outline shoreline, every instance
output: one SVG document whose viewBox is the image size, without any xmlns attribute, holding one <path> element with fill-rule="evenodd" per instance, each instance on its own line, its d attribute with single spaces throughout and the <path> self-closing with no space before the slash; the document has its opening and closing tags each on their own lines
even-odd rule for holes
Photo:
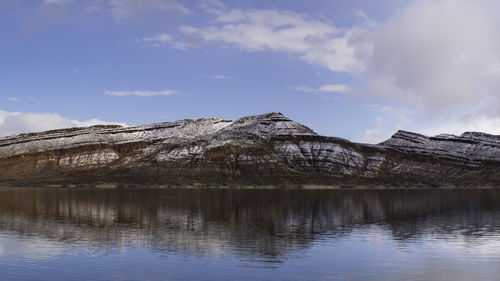
<svg viewBox="0 0 500 281">
<path fill-rule="evenodd" d="M 20 185 L 8 185 L 0 184 L 0 190 L 17 189 L 94 189 L 99 190 L 114 189 L 185 189 L 198 190 L 205 189 L 234 190 L 489 190 L 500 189 L 500 186 L 458 186 L 454 185 L 440 186 L 420 184 L 397 187 L 392 185 L 348 185 L 320 185 L 316 184 L 284 185 L 245 185 L 225 184 L 215 185 L 197 184 L 177 185 L 147 184 L 143 185 L 135 184 L 98 183 L 96 184 L 52 184 Z"/>
</svg>

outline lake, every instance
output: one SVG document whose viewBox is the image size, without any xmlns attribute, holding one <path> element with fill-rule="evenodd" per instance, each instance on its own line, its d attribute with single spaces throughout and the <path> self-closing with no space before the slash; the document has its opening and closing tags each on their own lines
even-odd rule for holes
<svg viewBox="0 0 500 281">
<path fill-rule="evenodd" d="M 500 280 L 500 190 L 269 190 L 209 189 L 127 189 L 0 188 L 0 280 L 274 280 Z"/>
</svg>

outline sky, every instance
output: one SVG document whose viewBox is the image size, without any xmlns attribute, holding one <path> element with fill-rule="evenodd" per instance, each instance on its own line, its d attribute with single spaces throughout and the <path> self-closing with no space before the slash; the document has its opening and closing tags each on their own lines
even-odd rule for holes
<svg viewBox="0 0 500 281">
<path fill-rule="evenodd" d="M 384 140 L 400 129 L 431 135 L 442 133 L 460 134 L 466 131 L 479 131 L 500 135 L 500 4 L 492 0 L 312 0 L 306 1 L 220 0 L 0 0 L 0 136 L 59 128 L 115 123 L 130 126 L 190 118 L 219 117 L 230 119 L 270 112 L 279 112 L 323 135 L 340 137 L 359 142 L 376 143 Z"/>
</svg>

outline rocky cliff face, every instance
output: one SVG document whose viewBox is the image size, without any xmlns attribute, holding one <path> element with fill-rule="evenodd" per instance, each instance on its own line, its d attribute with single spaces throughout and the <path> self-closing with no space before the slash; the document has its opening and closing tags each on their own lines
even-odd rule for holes
<svg viewBox="0 0 500 281">
<path fill-rule="evenodd" d="M 242 186 L 255 185 L 296 186 L 324 185 L 333 187 L 378 186 L 401 187 L 428 186 L 450 186 L 483 187 L 500 185 L 500 137 L 481 133 L 465 133 L 461 136 L 441 135 L 430 137 L 403 131 L 399 131 L 387 141 L 376 145 L 359 144 L 338 138 L 319 136 L 308 128 L 289 119 L 278 113 L 269 113 L 264 115 L 245 117 L 235 121 L 216 118 L 207 118 L 161 123 L 137 127 L 101 126 L 67 129 L 20 135 L 0 139 L 0 185 L 33 185 L 56 184 L 73 186 L 86 184 L 143 185 L 238 185 Z"/>
</svg>

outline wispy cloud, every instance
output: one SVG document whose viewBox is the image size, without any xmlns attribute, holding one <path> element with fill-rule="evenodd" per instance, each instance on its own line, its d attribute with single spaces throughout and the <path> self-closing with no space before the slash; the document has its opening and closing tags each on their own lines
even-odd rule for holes
<svg viewBox="0 0 500 281">
<path fill-rule="evenodd" d="M 128 18 L 133 18 L 139 15 L 149 12 L 179 12 L 183 14 L 188 14 L 192 12 L 189 9 L 175 0 L 109 0 L 110 11 L 113 17 L 116 22 L 120 22 Z"/>
<path fill-rule="evenodd" d="M 145 37 L 141 39 L 138 39 L 138 41 L 147 42 L 168 42 L 172 40 L 172 36 L 168 35 L 170 34 L 162 33 L 160 33 L 150 37 Z"/>
<path fill-rule="evenodd" d="M 325 66 L 334 71 L 351 72 L 360 70 L 362 65 L 355 56 L 355 50 L 350 41 L 354 39 L 361 30 L 355 29 L 341 29 L 329 23 L 319 21 L 291 11 L 254 9 L 235 9 L 217 14 L 213 25 L 204 27 L 180 26 L 180 32 L 208 43 L 222 43 L 237 47 L 245 51 L 251 52 L 268 50 L 275 51 L 291 52 L 299 54 L 301 58 L 310 63 Z"/>
<path fill-rule="evenodd" d="M 8 97 L 7 100 L 13 102 L 18 102 L 22 100 L 16 97 Z"/>
<path fill-rule="evenodd" d="M 69 3 L 74 1 L 72 0 L 44 0 L 43 3 L 44 5 L 59 4 L 64 4 Z"/>
<path fill-rule="evenodd" d="M 212 76 L 209 78 L 218 80 L 225 79 L 230 79 L 231 77 L 224 75 L 216 75 Z"/>
<path fill-rule="evenodd" d="M 199 6 L 199 8 L 203 11 L 204 11 L 208 13 L 219 15 L 223 13 L 226 8 L 226 6 L 222 1 L 218 0 L 205 0 L 204 2 L 203 0 Z"/>
<path fill-rule="evenodd" d="M 146 37 L 135 39 L 135 41 L 148 43 L 156 47 L 166 46 L 170 46 L 175 49 L 183 50 L 186 49 L 191 46 L 189 43 L 174 40 L 172 36 L 168 34 L 164 33 L 158 33 L 158 34 L 148 37 Z"/>
<path fill-rule="evenodd" d="M 180 93 L 180 92 L 173 90 L 152 91 L 145 90 L 127 91 L 111 91 L 108 90 L 104 91 L 105 96 L 106 95 L 119 96 L 137 96 L 141 97 L 160 96 L 168 96 Z"/>
<path fill-rule="evenodd" d="M 323 85 L 317 88 L 306 87 L 304 86 L 294 87 L 292 88 L 293 90 L 305 92 L 310 93 L 343 93 L 343 94 L 347 93 L 350 89 L 350 87 L 346 85 L 342 84 L 326 84 L 328 85 Z"/>
<path fill-rule="evenodd" d="M 79 10 L 85 13 L 93 13 L 104 12 L 111 16 L 115 23 L 120 23 L 126 20 L 135 19 L 154 14 L 159 14 L 162 16 L 167 13 L 172 13 L 188 15 L 192 13 L 192 11 L 176 0 L 77 0 L 45 0 L 41 1 L 43 8 L 40 12 L 48 12 L 47 8 L 61 6 L 66 4 L 70 4 L 77 8 L 73 10 L 75 11 Z M 31 2 L 29 1 L 8 1 L 11 2 Z M 30 1 L 33 2 L 38 2 L 40 1 Z M 0 0 L 0 5 L 2 1 Z"/>
<path fill-rule="evenodd" d="M 386 140 L 399 129 L 404 129 L 417 132 L 421 131 L 415 126 L 412 116 L 408 116 L 408 112 L 400 108 L 396 108 L 385 105 L 370 104 L 363 107 L 371 111 L 376 116 L 370 120 L 370 127 L 366 129 L 361 136 L 353 137 L 357 141 L 371 143 L 378 143 Z"/>
</svg>

